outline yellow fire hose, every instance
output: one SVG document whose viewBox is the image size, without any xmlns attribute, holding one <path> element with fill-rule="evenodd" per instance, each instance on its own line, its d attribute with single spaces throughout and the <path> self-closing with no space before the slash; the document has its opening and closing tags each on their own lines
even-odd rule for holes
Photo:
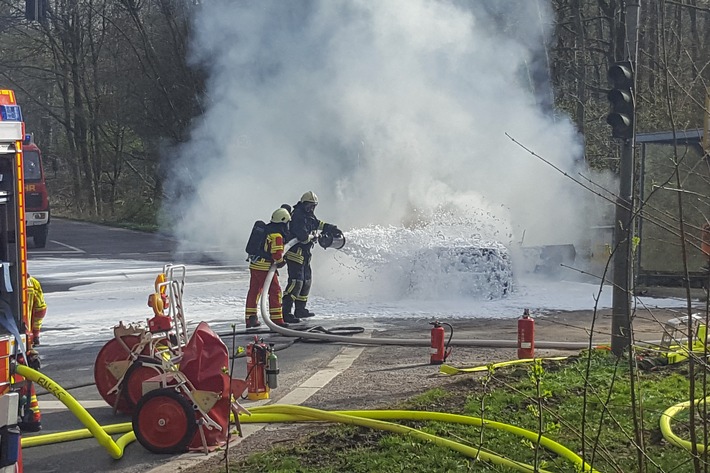
<svg viewBox="0 0 710 473">
<path fill-rule="evenodd" d="M 244 423 L 265 423 L 325 421 L 356 425 L 408 435 L 441 446 L 449 448 L 472 458 L 479 458 L 494 464 L 508 467 L 520 471 L 531 472 L 536 471 L 533 466 L 505 458 L 497 454 L 472 447 L 409 427 L 387 422 L 391 420 L 421 420 L 447 422 L 479 426 L 506 431 L 534 442 L 573 463 L 579 470 L 592 473 L 597 472 L 580 457 L 564 446 L 538 433 L 507 424 L 475 417 L 446 413 L 422 411 L 382 410 L 325 411 L 301 406 L 282 405 L 251 407 L 252 416 L 242 415 L 239 420 Z M 47 376 L 24 365 L 16 365 L 16 373 L 41 386 L 57 398 L 85 425 L 85 429 L 22 438 L 22 447 L 30 447 L 94 437 L 108 452 L 113 459 L 122 458 L 126 446 L 136 439 L 130 422 L 110 425 L 102 427 L 64 388 Z M 674 434 L 670 424 L 675 415 L 689 407 L 691 402 L 687 401 L 668 408 L 661 416 L 660 425 L 663 436 L 672 444 L 692 451 L 692 444 Z M 453 369 L 448 373 L 484 370 L 488 366 L 478 366 L 466 369 Z M 532 361 L 526 359 L 494 364 L 503 366 Z M 115 441 L 110 435 L 120 433 L 126 434 Z M 697 443 L 697 450 L 704 453 L 706 446 Z M 705 401 L 697 399 L 696 404 Z M 538 467 L 537 471 L 546 472 Z"/>
<path fill-rule="evenodd" d="M 671 429 L 671 421 L 676 414 L 690 407 L 690 401 L 685 401 L 669 408 L 661 414 L 660 423 L 660 429 L 665 439 L 675 446 L 691 451 L 692 451 L 692 443 L 677 436 Z M 696 444 L 697 450 L 699 453 L 703 453 L 707 447 L 701 444 Z M 695 405 L 707 401 L 710 397 L 703 399 L 699 399 L 695 401 Z"/>
<path fill-rule="evenodd" d="M 478 418 L 453 414 L 419 411 L 369 411 L 363 410 L 330 412 L 299 406 L 275 405 L 252 408 L 252 416 L 240 415 L 240 421 L 246 423 L 264 423 L 318 421 L 336 422 L 362 426 L 407 435 L 430 442 L 436 445 L 449 448 L 472 458 L 479 458 L 494 464 L 509 467 L 518 471 L 531 472 L 536 471 L 533 466 L 505 458 L 492 452 L 488 452 L 418 430 L 413 428 L 383 421 L 400 419 L 411 420 L 429 420 L 483 426 L 505 430 L 533 441 L 537 441 L 538 437 L 537 433 L 493 421 L 484 421 Z M 130 422 L 101 427 L 79 403 L 53 380 L 30 368 L 23 366 L 17 373 L 39 384 L 57 396 L 82 422 L 88 428 L 64 432 L 35 436 L 22 439 L 22 446 L 26 448 L 87 438 L 94 436 L 114 459 L 121 458 L 126 445 L 136 439 Z M 584 468 L 584 471 L 595 472 L 588 465 L 567 448 L 543 436 L 540 440 L 540 445 Z M 114 442 L 110 434 L 127 433 Z M 538 469 L 542 473 L 546 470 Z"/>
<path fill-rule="evenodd" d="M 540 468 L 536 470 L 533 466 L 505 458 L 496 454 L 472 447 L 409 427 L 376 419 L 366 418 L 339 412 L 328 412 L 300 406 L 281 405 L 254 407 L 255 412 L 267 411 L 251 421 L 250 417 L 256 416 L 240 416 L 240 420 L 244 422 L 324 421 L 363 426 L 375 429 L 388 431 L 430 442 L 438 446 L 446 447 L 472 458 L 479 458 L 485 461 L 510 468 L 517 471 L 551 473 Z"/>
<path fill-rule="evenodd" d="M 84 439 L 93 437 L 92 432 L 87 429 L 78 429 L 76 430 L 31 436 L 32 437 L 22 437 L 21 444 L 22 448 L 27 448 Z M 125 422 L 127 423 L 113 424 L 101 427 L 106 433 L 110 435 L 128 433 L 132 431 L 132 422 Z M 123 437 L 120 437 L 116 444 L 122 441 Z M 124 448 L 129 442 L 124 441 Z M 130 440 L 131 441 L 135 440 L 135 436 Z"/>
<path fill-rule="evenodd" d="M 505 458 L 499 455 L 455 442 L 408 427 L 382 421 L 389 420 L 413 420 L 436 421 L 481 426 L 506 431 L 534 442 L 540 442 L 540 446 L 568 460 L 577 466 L 578 470 L 592 473 L 597 472 L 572 451 L 560 444 L 538 433 L 503 423 L 486 420 L 476 417 L 445 413 L 424 411 L 380 410 L 326 411 L 301 406 L 283 405 L 251 407 L 252 416 L 240 415 L 240 422 L 247 423 L 317 421 L 327 421 L 353 424 L 412 436 L 442 446 L 450 448 L 472 458 L 480 458 L 495 464 L 509 467 L 521 471 L 535 471 L 533 466 Z"/>
<path fill-rule="evenodd" d="M 324 411 L 300 406 L 282 405 L 251 407 L 252 416 L 242 415 L 239 420 L 243 423 L 268 423 L 324 421 L 351 424 L 408 435 L 446 447 L 473 458 L 480 458 L 494 464 L 507 466 L 518 471 L 534 471 L 533 466 L 507 459 L 501 456 L 414 429 L 389 422 L 384 420 L 423 420 L 456 423 L 486 427 L 506 431 L 535 442 L 539 440 L 540 446 L 566 459 L 583 471 L 596 472 L 580 457 L 564 446 L 538 433 L 507 424 L 475 417 L 448 413 L 421 411 L 381 410 Z M 16 373 L 38 384 L 56 396 L 88 428 L 22 438 L 22 447 L 26 448 L 94 437 L 108 452 L 116 460 L 122 457 L 126 446 L 136 439 L 131 422 L 101 426 L 96 421 L 73 397 L 51 378 L 23 365 L 17 365 Z M 688 408 L 691 402 L 687 401 L 671 407 L 661 415 L 660 428 L 664 438 L 672 444 L 690 451 L 693 447 L 691 443 L 678 437 L 671 429 L 671 420 L 680 412 Z M 115 442 L 109 435 L 126 433 Z M 697 443 L 697 450 L 704 453 L 706 446 Z"/>
<path fill-rule="evenodd" d="M 38 384 L 51 393 L 67 407 L 79 420 L 97 440 L 100 445 L 104 447 L 112 458 L 117 459 L 122 457 L 126 445 L 136 439 L 135 435 L 132 431 L 126 434 L 115 441 L 77 401 L 63 388 L 49 377 L 33 369 L 23 365 L 18 364 L 16 367 L 16 373 L 25 378 Z"/>
<path fill-rule="evenodd" d="M 691 401 L 686 401 L 675 405 L 665 410 L 662 414 L 659 422 L 662 435 L 671 444 L 688 451 L 692 451 L 692 443 L 679 437 L 672 431 L 671 422 L 677 414 L 689 408 Z M 440 368 L 441 374 L 452 375 L 487 371 L 488 369 L 526 363 L 533 361 L 535 359 L 520 359 L 486 365 L 481 365 L 465 368 L 458 368 L 444 364 Z M 684 348 L 673 350 L 667 348 L 661 349 L 654 349 L 644 346 L 644 349 L 666 354 L 680 353 L 684 351 L 687 352 Z M 695 444 L 699 453 L 705 452 L 707 446 L 702 444 Z M 553 357 L 551 358 L 540 358 L 543 360 L 561 360 L 569 357 Z M 710 400 L 710 397 L 694 401 L 696 405 Z M 486 425 L 492 424 L 497 424 L 495 422 L 485 421 Z M 496 429 L 493 425 L 489 426 Z M 561 453 L 557 454 L 567 456 Z M 501 424 L 505 426 L 508 424 Z M 502 430 L 509 430 L 505 428 Z"/>
<path fill-rule="evenodd" d="M 585 471 L 595 472 L 581 458 L 565 447 L 537 433 L 510 425 L 478 418 L 453 414 L 421 411 L 362 411 L 342 411 L 330 412 L 299 406 L 275 405 L 252 408 L 252 416 L 240 416 L 241 421 L 247 423 L 295 422 L 306 421 L 328 421 L 356 425 L 408 435 L 441 446 L 449 448 L 472 458 L 478 458 L 491 463 L 508 467 L 518 471 L 531 472 L 536 471 L 533 466 L 505 458 L 499 455 L 453 441 L 412 428 L 385 421 L 398 419 L 415 420 L 430 420 L 459 423 L 493 428 L 507 431 L 535 442 L 539 441 L 541 446 L 572 462 Z M 22 439 L 22 446 L 26 448 L 60 442 L 95 437 L 100 445 L 104 447 L 112 458 L 117 459 L 122 458 L 125 446 L 136 439 L 131 423 L 115 424 L 103 427 L 65 390 L 57 383 L 42 373 L 23 365 L 17 365 L 16 370 L 17 374 L 40 385 L 62 402 L 87 428 L 78 430 L 35 436 Z M 118 433 L 127 433 L 116 441 L 109 435 Z"/>
<path fill-rule="evenodd" d="M 492 368 L 499 368 L 521 364 L 531 363 L 537 360 L 548 361 L 560 361 L 570 358 L 567 356 L 561 356 L 557 357 L 538 358 L 526 359 L 520 359 L 494 363 L 483 365 L 478 365 L 473 367 L 461 368 L 457 368 L 449 365 L 443 364 L 440 367 L 440 373 L 448 375 L 462 374 L 466 373 L 483 372 L 487 371 Z"/>
<path fill-rule="evenodd" d="M 446 414 L 441 413 L 394 411 L 392 415 L 386 411 L 354 411 L 328 412 L 296 406 L 269 406 L 268 413 L 255 413 L 250 416 L 240 416 L 241 423 L 269 423 L 323 421 L 344 423 L 356 425 L 408 435 L 431 442 L 436 445 L 450 448 L 472 458 L 479 458 L 494 464 L 510 467 L 518 471 L 529 472 L 536 471 L 533 466 L 507 459 L 498 455 L 471 447 L 408 427 L 379 420 L 384 419 L 438 420 L 456 422 L 452 420 L 445 420 Z M 36 436 L 22 439 L 22 447 L 27 448 L 88 438 L 95 435 L 88 428 L 70 431 Z M 121 437 L 116 443 L 123 449 L 127 443 L 135 439 L 131 422 L 100 427 L 106 434 L 130 433 Z M 256 412 L 267 409 L 259 407 L 252 409 Z M 542 473 L 550 473 L 546 470 L 537 469 Z M 122 440 L 132 436 L 128 442 Z M 439 414 L 439 418 L 430 414 Z M 465 416 L 458 416 L 465 419 Z M 545 445 L 544 440 L 541 445 Z"/>
</svg>

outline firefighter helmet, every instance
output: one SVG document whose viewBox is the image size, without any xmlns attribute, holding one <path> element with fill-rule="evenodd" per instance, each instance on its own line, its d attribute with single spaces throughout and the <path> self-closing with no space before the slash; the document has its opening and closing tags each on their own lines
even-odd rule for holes
<svg viewBox="0 0 710 473">
<path fill-rule="evenodd" d="M 318 198 L 316 194 L 312 191 L 308 191 L 301 196 L 300 202 L 318 204 Z"/>
<path fill-rule="evenodd" d="M 271 220 L 272 223 L 286 223 L 290 221 L 291 217 L 288 211 L 283 208 L 279 208 L 272 213 Z"/>
</svg>

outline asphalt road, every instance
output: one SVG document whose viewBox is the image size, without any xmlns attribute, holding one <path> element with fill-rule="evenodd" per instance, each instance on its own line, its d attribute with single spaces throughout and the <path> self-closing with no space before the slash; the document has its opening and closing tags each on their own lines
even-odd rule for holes
<svg viewBox="0 0 710 473">
<path fill-rule="evenodd" d="M 47 247 L 43 249 L 29 248 L 30 263 L 36 259 L 50 259 L 58 265 L 71 264 L 71 260 L 86 258 L 99 259 L 96 270 L 121 272 L 126 269 L 119 261 L 124 260 L 129 264 L 131 260 L 154 261 L 159 269 L 166 262 L 190 262 L 220 266 L 220 256 L 218 252 L 177 253 L 177 246 L 174 241 L 163 236 L 106 227 L 79 222 L 57 219 L 52 221 Z M 137 442 L 130 444 L 121 460 L 115 460 L 93 439 L 51 444 L 23 450 L 25 472 L 142 472 L 171 460 L 172 455 L 157 455 L 147 451 Z M 88 410 L 101 425 L 130 422 L 130 416 L 114 416 L 111 408 L 103 403 L 93 383 L 94 359 L 106 340 L 87 343 L 43 345 L 40 349 L 43 365 L 41 371 L 64 387 L 78 400 L 88 406 Z M 312 344 L 295 343 L 291 345 L 291 340 L 262 334 L 267 339 L 286 349 L 278 352 L 281 368 L 280 395 L 327 364 L 342 348 L 338 345 L 320 344 L 316 350 Z M 80 422 L 66 409 L 49 409 L 57 405 L 55 397 L 39 389 L 40 408 L 44 402 L 41 434 L 60 432 L 82 428 Z M 76 281 L 63 277 L 61 275 L 43 279 L 43 287 L 47 293 L 69 290 L 77 285 Z M 239 334 L 233 336 L 227 330 L 224 339 L 227 346 L 244 346 L 254 335 Z M 246 374 L 245 358 L 238 358 L 234 366 L 234 378 L 244 378 Z M 57 313 L 50 307 L 51 317 L 63 317 Z M 77 301 L 77 307 L 86 307 L 86 301 Z M 101 267 L 101 259 L 107 259 L 106 267 Z"/>
</svg>

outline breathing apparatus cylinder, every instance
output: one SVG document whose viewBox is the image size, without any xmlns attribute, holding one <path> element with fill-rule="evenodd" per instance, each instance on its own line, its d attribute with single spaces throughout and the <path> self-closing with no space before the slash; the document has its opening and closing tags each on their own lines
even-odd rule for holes
<svg viewBox="0 0 710 473">
<path fill-rule="evenodd" d="M 518 359 L 529 359 L 534 358 L 534 320 L 530 316 L 529 309 L 525 309 L 523 315 L 518 321 Z"/>
<path fill-rule="evenodd" d="M 264 342 L 255 336 L 254 341 L 247 345 L 247 380 L 248 384 L 247 393 L 248 400 L 260 400 L 269 398 L 269 388 L 266 378 L 266 369 L 268 348 Z"/>
<path fill-rule="evenodd" d="M 439 321 L 429 322 L 433 327 L 431 331 L 430 364 L 443 364 L 447 356 L 445 348 L 445 330 Z"/>
<path fill-rule="evenodd" d="M 275 353 L 274 344 L 270 344 L 269 346 L 265 372 L 266 372 L 266 384 L 269 389 L 273 389 L 277 388 L 277 377 L 279 373 L 278 363 L 278 359 Z"/>
</svg>

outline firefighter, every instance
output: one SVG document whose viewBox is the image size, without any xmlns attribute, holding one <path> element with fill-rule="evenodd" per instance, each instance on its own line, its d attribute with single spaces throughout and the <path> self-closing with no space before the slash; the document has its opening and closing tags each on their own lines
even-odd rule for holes
<svg viewBox="0 0 710 473">
<path fill-rule="evenodd" d="M 18 425 L 22 432 L 37 432 L 41 430 L 41 414 L 33 382 L 25 379 L 16 384 L 16 389 L 19 395 L 18 411 Z M 27 352 L 28 362 L 26 362 L 22 356 L 19 357 L 18 362 L 29 366 L 34 369 L 39 369 L 39 359 L 36 353 L 31 350 Z"/>
<path fill-rule="evenodd" d="M 292 219 L 287 209 L 279 208 L 273 212 L 270 223 L 266 225 L 265 237 L 262 245 L 263 251 L 262 255 L 249 255 L 250 267 L 250 283 L 246 301 L 245 315 L 247 328 L 255 328 L 261 325 L 258 319 L 257 310 L 258 301 L 264 284 L 267 273 L 272 263 L 276 263 L 278 268 L 284 266 L 284 242 L 288 233 L 288 222 Z M 276 325 L 289 326 L 283 321 L 282 302 L 282 292 L 279 284 L 277 271 L 271 282 L 268 292 L 270 318 Z"/>
<path fill-rule="evenodd" d="M 27 285 L 28 293 L 28 309 L 27 313 L 31 316 L 32 346 L 40 346 L 40 333 L 44 318 L 47 311 L 47 306 L 45 302 L 43 291 L 40 282 L 35 278 L 28 275 Z"/>
<path fill-rule="evenodd" d="M 34 348 L 40 345 L 40 332 L 47 308 L 40 282 L 29 274 L 27 280 L 27 312 L 30 322 L 32 335 L 30 344 L 32 348 L 27 350 L 26 357 L 21 354 L 18 358 L 18 363 L 24 364 L 34 369 L 40 369 L 40 356 Z M 20 398 L 18 405 L 18 425 L 23 432 L 37 432 L 41 430 L 41 414 L 36 394 L 34 383 L 26 379 L 18 382 L 16 388 Z"/>
<path fill-rule="evenodd" d="M 293 208 L 290 226 L 290 236 L 298 239 L 298 243 L 289 249 L 285 257 L 288 268 L 288 283 L 284 294 L 283 311 L 286 322 L 293 323 L 299 323 L 301 318 L 311 317 L 315 315 L 306 308 L 312 280 L 311 266 L 310 265 L 312 248 L 317 240 L 316 232 L 321 231 L 338 236 L 343 234 L 336 226 L 320 220 L 315 216 L 314 211 L 318 203 L 318 198 L 314 192 L 308 191 L 302 195 L 300 200 Z M 293 306 L 295 306 L 294 314 L 290 314 Z"/>
</svg>

